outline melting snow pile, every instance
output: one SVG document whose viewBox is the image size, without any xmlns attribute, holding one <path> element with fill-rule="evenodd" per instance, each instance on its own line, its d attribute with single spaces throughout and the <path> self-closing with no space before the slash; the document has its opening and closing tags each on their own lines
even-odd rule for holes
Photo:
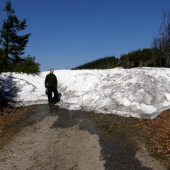
<svg viewBox="0 0 170 170">
<path fill-rule="evenodd" d="M 88 111 L 93 111 L 98 113 L 111 114 L 116 114 L 128 117 L 130 116 L 139 118 L 152 119 L 156 117 L 162 111 L 170 107 L 170 69 L 166 68 L 138 68 L 130 69 L 114 68 L 116 69 L 102 70 L 57 70 L 53 72 L 57 76 L 58 82 L 58 92 L 61 93 L 61 101 L 56 105 L 69 109 L 80 109 Z M 0 76 L 0 83 L 2 87 L 3 94 L 5 98 L 11 99 L 11 105 L 22 106 L 48 103 L 44 85 L 45 76 L 50 72 L 42 72 L 37 76 L 24 74 L 10 73 L 2 73 Z"/>
</svg>

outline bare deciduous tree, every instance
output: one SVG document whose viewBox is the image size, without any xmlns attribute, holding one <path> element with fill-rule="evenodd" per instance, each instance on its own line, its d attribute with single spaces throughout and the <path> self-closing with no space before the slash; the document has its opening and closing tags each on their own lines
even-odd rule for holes
<svg viewBox="0 0 170 170">
<path fill-rule="evenodd" d="M 167 17 L 167 15 L 164 11 L 163 14 L 163 22 L 161 24 L 159 31 L 159 47 L 161 55 L 160 58 L 162 58 L 162 57 L 166 59 L 167 63 L 167 67 L 169 67 L 170 65 L 170 12 Z"/>
</svg>

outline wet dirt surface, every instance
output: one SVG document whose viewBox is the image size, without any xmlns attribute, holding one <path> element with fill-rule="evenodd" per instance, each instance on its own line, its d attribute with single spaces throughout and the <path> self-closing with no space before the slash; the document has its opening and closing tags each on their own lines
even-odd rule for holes
<svg viewBox="0 0 170 170">
<path fill-rule="evenodd" d="M 9 143 L 2 147 L 0 151 L 0 170 L 66 170 L 137 170 L 164 170 L 165 168 L 160 165 L 156 160 L 150 157 L 144 145 L 133 139 L 130 139 L 126 136 L 120 136 L 116 134 L 110 136 L 103 131 L 95 127 L 94 118 L 90 118 L 86 113 L 79 110 L 77 111 L 71 111 L 54 106 L 50 107 L 47 105 L 37 105 L 32 107 L 31 111 L 29 113 L 28 119 L 17 125 L 18 131 L 11 139 Z"/>
</svg>

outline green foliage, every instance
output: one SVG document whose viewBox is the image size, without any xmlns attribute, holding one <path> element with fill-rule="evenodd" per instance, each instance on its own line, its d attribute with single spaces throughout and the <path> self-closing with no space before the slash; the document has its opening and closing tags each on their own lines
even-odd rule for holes
<svg viewBox="0 0 170 170">
<path fill-rule="evenodd" d="M 103 58 L 90 62 L 89 62 L 85 64 L 79 66 L 75 68 L 72 68 L 72 70 L 83 69 L 105 69 L 112 68 L 116 67 L 119 61 L 120 60 L 114 57 L 116 56 L 108 56 Z"/>
<path fill-rule="evenodd" d="M 7 12 L 7 19 L 3 21 L 1 30 L 0 31 L 0 73 L 3 72 L 10 71 L 8 72 L 14 71 L 18 72 L 37 73 L 39 72 L 39 63 L 35 63 L 35 57 L 33 57 L 29 56 L 25 58 L 22 56 L 25 52 L 24 52 L 27 42 L 28 44 L 29 36 L 32 34 L 18 35 L 19 30 L 20 31 L 25 30 L 26 26 L 26 20 L 20 21 L 15 14 L 15 12 L 10 1 L 11 0 L 7 1 L 6 5 L 3 11 Z M 25 68 L 28 66 L 30 68 Z"/>
<path fill-rule="evenodd" d="M 10 61 L 8 62 L 17 63 L 21 60 L 21 57 L 20 56 L 24 54 L 24 50 L 28 41 L 28 39 L 31 34 L 27 34 L 22 36 L 17 35 L 17 32 L 20 31 L 25 30 L 26 26 L 26 22 L 25 18 L 23 21 L 18 20 L 17 15 L 16 17 L 15 12 L 12 8 L 11 2 L 9 1 L 8 1 L 3 11 L 7 12 L 7 19 L 3 21 L 2 28 L 0 31 L 0 42 L 1 46 L 4 50 L 6 56 L 6 60 L 8 60 Z"/>
<path fill-rule="evenodd" d="M 4 70 L 5 66 L 5 60 L 6 62 L 5 57 L 5 53 L 3 49 L 0 49 L 0 73 Z"/>
<path fill-rule="evenodd" d="M 135 51 L 132 51 L 127 54 L 122 54 L 120 58 L 120 59 L 114 57 L 116 56 L 110 56 L 103 58 L 90 62 L 87 63 L 79 66 L 75 68 L 73 68 L 73 70 L 80 69 L 108 69 L 118 67 L 128 68 L 137 67 L 144 67 L 142 66 L 148 67 L 153 66 L 154 61 L 152 59 L 152 49 L 149 49 L 148 48 L 141 50 L 139 49 Z"/>
<path fill-rule="evenodd" d="M 20 62 L 16 64 L 17 63 L 8 63 L 8 65 L 4 64 L 5 62 L 5 53 L 3 49 L 0 49 L 0 73 L 3 72 L 16 72 L 32 74 L 38 74 L 40 69 L 40 64 L 35 62 L 35 57 L 31 57 L 29 54 L 27 57 L 23 57 Z"/>
<path fill-rule="evenodd" d="M 139 67 L 151 67 L 149 66 L 153 65 L 154 61 L 152 59 L 152 49 L 144 48 L 146 49 L 141 50 L 139 49 L 135 51 L 131 51 L 130 53 L 126 54 L 122 54 L 120 58 L 121 63 L 122 67 L 126 68 Z"/>
<path fill-rule="evenodd" d="M 39 71 L 40 64 L 35 62 L 35 57 L 32 57 L 29 55 L 21 60 L 23 61 L 21 62 L 16 66 L 13 66 L 13 70 L 11 71 L 15 72 L 19 72 L 31 74 L 37 74 L 41 71 Z"/>
</svg>

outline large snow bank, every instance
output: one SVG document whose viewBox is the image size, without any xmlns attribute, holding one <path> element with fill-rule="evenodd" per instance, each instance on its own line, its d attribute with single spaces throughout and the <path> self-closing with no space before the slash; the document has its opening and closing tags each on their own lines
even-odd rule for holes
<svg viewBox="0 0 170 170">
<path fill-rule="evenodd" d="M 114 68 L 116 69 L 102 70 L 57 70 L 53 72 L 58 77 L 58 90 L 61 95 L 61 101 L 57 104 L 58 106 L 70 109 L 82 109 L 84 110 L 107 114 L 116 114 L 128 117 L 129 116 L 140 118 L 151 119 L 155 118 L 160 112 L 170 107 L 170 69 L 166 68 L 138 68 L 130 69 Z M 34 76 L 25 74 L 9 73 L 2 73 L 0 76 L 1 83 L 5 98 L 12 98 L 12 103 L 18 106 L 47 103 L 47 97 L 45 94 L 45 89 L 44 84 L 45 76 L 50 72 L 41 72 L 38 76 Z"/>
</svg>

